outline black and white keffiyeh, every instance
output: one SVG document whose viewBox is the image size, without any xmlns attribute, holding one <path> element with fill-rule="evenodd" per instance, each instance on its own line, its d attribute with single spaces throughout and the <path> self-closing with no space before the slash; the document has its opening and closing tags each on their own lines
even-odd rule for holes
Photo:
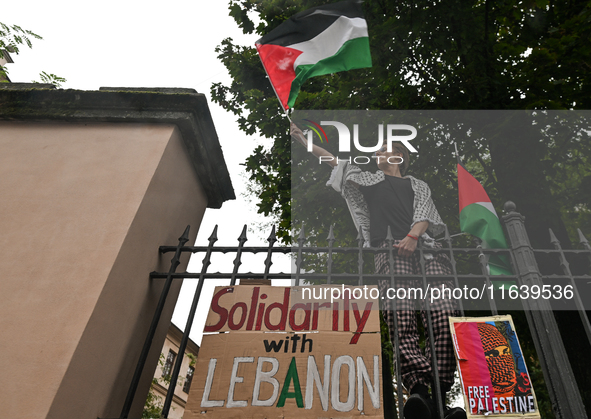
<svg viewBox="0 0 591 419">
<path fill-rule="evenodd" d="M 334 168 L 327 184 L 341 194 L 345 199 L 357 229 L 361 228 L 366 247 L 370 245 L 370 227 L 369 212 L 366 201 L 362 193 L 351 182 L 361 186 L 371 186 L 385 180 L 385 175 L 380 169 L 375 173 L 364 171 L 346 161 L 340 161 L 338 165 Z M 411 227 L 418 222 L 429 221 L 429 231 L 435 236 L 444 232 L 444 224 L 432 200 L 430 189 L 426 183 L 411 176 L 404 176 L 411 180 L 411 186 L 414 192 L 413 213 L 413 221 Z M 427 245 L 433 243 L 433 239 L 425 233 L 422 237 Z"/>
</svg>

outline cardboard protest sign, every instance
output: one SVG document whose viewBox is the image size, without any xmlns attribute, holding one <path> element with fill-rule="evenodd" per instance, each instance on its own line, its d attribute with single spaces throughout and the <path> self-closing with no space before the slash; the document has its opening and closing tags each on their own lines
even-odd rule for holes
<svg viewBox="0 0 591 419">
<path fill-rule="evenodd" d="M 359 298 L 360 294 L 346 294 L 344 299 L 327 297 L 329 301 L 301 298 L 304 287 L 236 286 L 216 288 L 206 327 L 228 332 L 204 335 L 185 412 L 184 418 L 219 418 L 240 417 L 249 418 L 350 417 L 383 418 L 381 348 L 377 293 L 374 300 Z M 365 287 L 348 287 L 360 289 Z"/>
<path fill-rule="evenodd" d="M 534 392 L 511 317 L 511 315 L 475 318 L 459 318 L 449 317 L 450 325 L 468 418 L 485 417 L 501 417 L 505 419 L 522 418 L 540 418 Z"/>
<path fill-rule="evenodd" d="M 247 331 L 292 331 L 296 332 L 309 331 L 379 332 L 379 292 L 376 286 L 321 286 L 281 287 L 255 286 L 216 287 L 205 327 L 204 332 Z"/>
</svg>

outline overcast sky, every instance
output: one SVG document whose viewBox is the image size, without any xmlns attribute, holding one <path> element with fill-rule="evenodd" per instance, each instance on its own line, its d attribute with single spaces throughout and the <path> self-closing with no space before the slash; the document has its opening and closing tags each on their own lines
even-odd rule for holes
<svg viewBox="0 0 591 419">
<path fill-rule="evenodd" d="M 7 66 L 12 82 L 40 81 L 39 74 L 42 70 L 66 78 L 64 89 L 96 90 L 100 87 L 174 87 L 193 88 L 206 95 L 238 200 L 226 202 L 220 210 L 208 209 L 198 235 L 197 245 L 206 245 L 215 224 L 219 224 L 217 244 L 236 245 L 243 224 L 265 222 L 264 218 L 257 216 L 255 207 L 241 196 L 245 191 L 245 182 L 240 165 L 257 144 L 265 144 L 265 140 L 247 136 L 237 128 L 234 117 L 210 101 L 210 85 L 216 82 L 230 83 L 225 67 L 216 58 L 215 48 L 229 36 L 243 45 L 254 45 L 257 35 L 244 36 L 228 13 L 226 0 L 209 1 L 199 0 L 138 1 L 134 0 L 87 2 L 69 0 L 39 1 L 22 1 L 3 4 L 0 22 L 10 25 L 17 25 L 41 35 L 44 39 L 34 41 L 32 49 L 22 48 L 19 55 L 12 54 L 14 63 Z M 172 321 L 184 330 L 197 280 L 186 280 Z M 202 294 L 203 301 L 190 337 L 200 345 L 205 314 L 213 288 L 205 287 Z M 231 271 L 233 258 L 217 255 L 209 271 Z M 257 260 L 241 266 L 240 272 L 262 271 L 264 256 L 260 255 Z M 261 238 L 269 235 L 265 233 L 249 234 L 247 245 L 267 245 Z M 188 272 L 200 272 L 203 256 L 199 255 L 190 262 Z M 289 261 L 274 264 L 275 270 L 289 272 Z"/>
</svg>

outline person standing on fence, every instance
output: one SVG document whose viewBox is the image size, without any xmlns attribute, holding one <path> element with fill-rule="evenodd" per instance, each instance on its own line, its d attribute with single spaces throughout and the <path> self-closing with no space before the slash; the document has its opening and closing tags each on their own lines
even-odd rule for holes
<svg viewBox="0 0 591 419">
<path fill-rule="evenodd" d="M 387 247 L 387 231 L 390 226 L 396 249 L 393 266 L 395 276 L 422 274 L 417 247 L 420 238 L 427 247 L 441 247 L 425 233 L 430 230 L 434 236 L 444 231 L 444 225 L 432 201 L 430 189 L 426 183 L 411 176 L 404 176 L 409 164 L 409 151 L 400 143 L 393 143 L 391 152 L 384 145 L 375 155 L 379 171 L 375 173 L 364 171 L 346 161 L 338 162 L 330 152 L 316 145 L 312 145 L 312 153 L 334 168 L 327 186 L 331 186 L 345 198 L 357 227 L 361 229 L 365 241 L 375 247 Z M 419 334 L 414 299 L 396 300 L 397 310 L 394 315 L 393 301 L 385 297 L 384 314 L 392 339 L 394 335 L 394 316 L 396 314 L 399 332 L 400 370 L 403 383 L 411 394 L 403 408 L 405 419 L 427 419 L 439 417 L 434 401 L 429 394 L 429 388 L 434 389 L 431 358 L 428 343 L 426 354 L 419 348 Z M 447 299 L 435 300 L 431 307 L 435 351 L 443 400 L 454 382 L 455 361 L 449 328 L 448 317 L 457 315 L 455 301 Z M 425 274 L 430 275 L 451 275 L 449 259 L 441 253 L 425 255 Z M 376 274 L 391 274 L 388 251 L 375 256 Z M 445 408 L 444 417 L 448 419 L 465 419 L 467 414 L 460 408 Z M 306 137 L 293 122 L 291 128 L 291 136 L 307 148 Z M 414 284 L 408 279 L 397 280 L 396 287 L 401 288 L 420 287 L 422 284 Z M 389 281 L 380 281 L 379 287 L 384 297 L 390 285 Z M 425 307 L 421 307 L 421 318 L 426 330 L 427 320 Z M 430 286 L 441 286 L 442 281 L 433 281 Z"/>
</svg>

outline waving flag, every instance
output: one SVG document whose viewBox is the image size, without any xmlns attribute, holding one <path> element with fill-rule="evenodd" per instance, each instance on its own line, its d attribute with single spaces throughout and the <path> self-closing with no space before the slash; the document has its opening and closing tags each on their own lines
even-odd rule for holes
<svg viewBox="0 0 591 419">
<path fill-rule="evenodd" d="M 460 228 L 462 232 L 466 232 L 481 239 L 483 248 L 496 249 L 504 249 L 508 248 L 504 233 L 498 217 L 494 208 L 486 192 L 482 186 L 467 170 L 459 161 L 457 165 L 458 177 L 458 183 L 460 218 Z M 510 264 L 505 256 L 497 255 L 490 255 L 488 263 L 491 275 L 512 275 Z"/>
<path fill-rule="evenodd" d="M 371 67 L 367 26 L 361 7 L 362 0 L 350 0 L 316 7 L 296 14 L 256 42 L 256 47 L 266 72 L 284 110 L 293 106 L 303 82 L 311 77 L 360 68 Z"/>
</svg>

